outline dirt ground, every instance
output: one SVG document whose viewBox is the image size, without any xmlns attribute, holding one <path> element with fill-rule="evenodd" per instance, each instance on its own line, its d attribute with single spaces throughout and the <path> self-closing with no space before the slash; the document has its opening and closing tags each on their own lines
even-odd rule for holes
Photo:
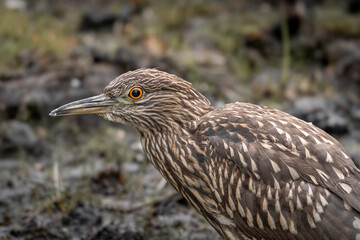
<svg viewBox="0 0 360 240">
<path fill-rule="evenodd" d="M 125 240 L 156 239 L 203 240 L 220 238 L 216 231 L 167 183 L 147 160 L 143 153 L 137 132 L 130 127 L 108 122 L 96 116 L 80 116 L 53 118 L 47 116 L 51 110 L 68 102 L 98 94 L 114 77 L 132 69 L 154 67 L 175 74 L 189 81 L 216 106 L 235 101 L 251 102 L 283 110 L 312 123 L 328 132 L 340 141 L 356 164 L 360 165 L 360 0 L 340 1 L 260 1 L 207 1 L 203 0 L 191 1 L 92 0 L 88 1 L 22 0 L 0 0 L 0 239 L 120 239 Z"/>
</svg>

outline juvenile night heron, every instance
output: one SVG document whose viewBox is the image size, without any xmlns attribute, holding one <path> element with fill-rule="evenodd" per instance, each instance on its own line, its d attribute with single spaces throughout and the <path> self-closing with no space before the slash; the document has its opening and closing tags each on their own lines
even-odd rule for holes
<svg viewBox="0 0 360 240">
<path fill-rule="evenodd" d="M 132 125 L 140 132 L 142 146 L 148 158 L 170 184 L 193 205 L 196 210 L 205 217 L 224 239 L 360 239 L 360 171 L 345 152 L 342 146 L 334 138 L 311 124 L 280 111 L 247 103 L 231 103 L 215 109 L 204 96 L 191 87 L 190 83 L 176 76 L 154 69 L 141 69 L 123 74 L 115 79 L 104 89 L 103 94 L 67 104 L 52 111 L 50 116 L 56 116 L 95 113 L 108 120 Z"/>
</svg>

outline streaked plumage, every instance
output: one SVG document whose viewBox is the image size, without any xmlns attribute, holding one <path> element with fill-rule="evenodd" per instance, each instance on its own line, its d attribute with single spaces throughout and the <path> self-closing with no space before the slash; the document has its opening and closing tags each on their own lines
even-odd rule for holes
<svg viewBox="0 0 360 240">
<path fill-rule="evenodd" d="M 108 120 L 130 124 L 141 133 L 141 142 L 146 155 L 167 181 L 194 206 L 197 211 L 205 217 L 224 239 L 360 239 L 360 173 L 341 145 L 333 138 L 323 131 L 316 127 L 281 111 L 246 103 L 231 103 L 217 109 L 211 106 L 207 99 L 191 87 L 191 84 L 176 76 L 153 69 L 142 69 L 126 73 L 113 80 L 105 89 L 103 95 L 66 105 L 53 111 L 51 115 L 63 115 L 87 113 L 96 113 Z M 129 99 L 128 92 L 134 87 L 140 87 L 145 94 L 137 100 Z"/>
</svg>

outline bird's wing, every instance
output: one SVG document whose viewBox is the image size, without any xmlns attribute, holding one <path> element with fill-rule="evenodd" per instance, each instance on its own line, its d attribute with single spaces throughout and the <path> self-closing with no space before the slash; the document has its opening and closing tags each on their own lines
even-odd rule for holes
<svg viewBox="0 0 360 240">
<path fill-rule="evenodd" d="M 193 130 L 193 138 L 207 151 L 207 155 L 219 156 L 219 158 L 231 160 L 242 172 L 267 184 L 276 188 L 281 184 L 296 181 L 314 184 L 334 193 L 352 207 L 360 212 L 360 171 L 354 164 L 338 141 L 320 129 L 288 114 L 277 110 L 244 103 L 232 103 L 224 106 L 206 115 L 198 121 Z"/>
</svg>

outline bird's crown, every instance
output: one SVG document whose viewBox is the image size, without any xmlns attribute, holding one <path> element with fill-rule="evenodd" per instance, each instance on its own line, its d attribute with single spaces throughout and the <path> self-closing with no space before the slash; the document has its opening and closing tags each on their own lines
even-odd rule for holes
<svg viewBox="0 0 360 240">
<path fill-rule="evenodd" d="M 145 92 L 149 93 L 159 91 L 168 91 L 187 92 L 191 87 L 191 83 L 184 80 L 180 78 L 175 75 L 164 72 L 156 69 L 151 68 L 149 69 L 139 69 L 134 71 L 130 71 L 123 74 L 119 76 L 110 82 L 105 88 L 103 92 L 106 95 L 110 97 L 115 97 L 128 90 L 134 87 L 141 87 Z"/>
</svg>

